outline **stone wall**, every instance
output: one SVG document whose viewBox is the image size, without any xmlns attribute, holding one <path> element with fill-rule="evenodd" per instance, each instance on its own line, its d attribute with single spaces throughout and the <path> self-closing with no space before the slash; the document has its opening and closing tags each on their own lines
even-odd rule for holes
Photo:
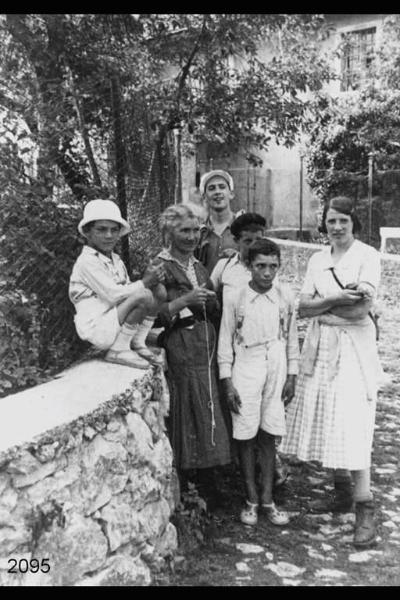
<svg viewBox="0 0 400 600">
<path fill-rule="evenodd" d="M 178 487 L 172 463 L 172 451 L 165 433 L 164 418 L 168 411 L 168 395 L 163 374 L 157 370 L 143 371 L 93 360 L 71 368 L 53 381 L 0 400 L 0 581 L 0 585 L 97 585 L 150 585 L 153 573 L 165 566 L 165 559 L 173 554 L 177 546 L 176 529 L 169 520 L 177 500 Z"/>
</svg>

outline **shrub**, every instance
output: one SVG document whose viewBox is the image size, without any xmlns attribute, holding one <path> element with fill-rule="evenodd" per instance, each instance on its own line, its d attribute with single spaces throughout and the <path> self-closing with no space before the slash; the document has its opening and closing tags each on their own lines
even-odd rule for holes
<svg viewBox="0 0 400 600">
<path fill-rule="evenodd" d="M 0 173 L 0 212 L 2 216 L 0 232 L 0 247 L 1 267 L 0 298 L 1 356 L 4 367 L 0 393 L 9 392 L 38 383 L 52 369 L 63 368 L 83 347 L 76 335 L 73 322 L 74 309 L 68 297 L 68 283 L 71 270 L 80 248 L 76 227 L 82 209 L 72 198 L 72 194 L 56 201 L 45 194 L 37 179 L 24 177 L 18 158 L 12 151 L 12 144 L 1 143 L 0 148 L 0 158 L 5 166 Z"/>
<path fill-rule="evenodd" d="M 182 492 L 180 501 L 171 520 L 177 528 L 179 544 L 180 548 L 185 552 L 189 552 L 201 545 L 205 542 L 206 533 L 210 523 L 210 519 L 205 500 L 200 496 L 196 487 L 193 483 L 189 483 L 187 491 Z"/>
<path fill-rule="evenodd" d="M 354 200 L 363 223 L 362 239 L 366 241 L 368 237 L 368 171 L 369 153 L 373 154 L 374 166 L 373 175 L 372 230 L 371 242 L 379 246 L 379 227 L 393 222 L 394 210 L 397 206 L 400 187 L 400 179 L 398 175 L 398 167 L 400 156 L 400 91 L 395 91 L 368 87 L 359 91 L 348 93 L 338 98 L 321 98 L 315 105 L 314 117 L 308 128 L 309 140 L 306 157 L 307 175 L 308 183 L 323 202 L 336 195 L 348 195 Z"/>
<path fill-rule="evenodd" d="M 39 367 L 40 343 L 40 320 L 38 304 L 34 294 L 27 298 L 22 291 L 7 291 L 0 298 L 0 362 L 2 366 L 0 377 L 0 396 L 4 395 L 15 389 L 39 383 L 43 376 Z"/>
</svg>

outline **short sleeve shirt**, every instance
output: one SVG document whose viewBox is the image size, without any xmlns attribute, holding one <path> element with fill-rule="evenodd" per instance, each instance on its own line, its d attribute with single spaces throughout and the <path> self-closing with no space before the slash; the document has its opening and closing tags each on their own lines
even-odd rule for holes
<svg viewBox="0 0 400 600">
<path fill-rule="evenodd" d="M 251 272 L 246 265 L 241 262 L 238 254 L 230 258 L 225 258 L 218 261 L 211 274 L 210 278 L 213 284 L 215 291 L 219 292 L 222 291 L 223 302 L 225 300 L 228 294 L 237 289 L 246 285 L 251 280 Z"/>
<path fill-rule="evenodd" d="M 309 261 L 305 278 L 302 288 L 301 293 L 313 296 L 325 297 L 337 291 L 338 286 L 330 270 L 334 268 L 336 274 L 341 283 L 345 286 L 351 283 L 356 283 L 367 282 L 377 291 L 380 279 L 381 268 L 380 263 L 380 256 L 376 249 L 356 239 L 351 246 L 336 264 L 333 263 L 331 253 L 331 247 L 327 246 L 323 250 L 312 255 Z"/>
</svg>

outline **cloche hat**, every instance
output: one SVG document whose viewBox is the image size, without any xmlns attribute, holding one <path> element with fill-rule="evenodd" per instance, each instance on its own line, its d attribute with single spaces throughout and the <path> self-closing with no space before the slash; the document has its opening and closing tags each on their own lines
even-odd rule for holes
<svg viewBox="0 0 400 600">
<path fill-rule="evenodd" d="M 78 230 L 80 234 L 84 236 L 83 227 L 90 222 L 100 220 L 108 220 L 116 222 L 121 225 L 120 236 L 126 235 L 130 230 L 130 226 L 126 220 L 122 218 L 118 205 L 114 202 L 110 200 L 99 199 L 95 199 L 88 202 L 85 206 L 82 220 L 78 223 Z"/>
<path fill-rule="evenodd" d="M 218 176 L 224 178 L 227 182 L 231 192 L 234 190 L 234 183 L 232 178 L 229 173 L 223 170 L 213 170 L 203 174 L 200 180 L 199 190 L 201 195 L 203 195 L 205 191 L 207 183 L 214 177 Z"/>
</svg>

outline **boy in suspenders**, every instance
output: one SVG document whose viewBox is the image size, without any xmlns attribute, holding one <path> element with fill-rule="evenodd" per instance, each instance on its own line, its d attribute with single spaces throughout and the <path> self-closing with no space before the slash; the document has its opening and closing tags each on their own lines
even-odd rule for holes
<svg viewBox="0 0 400 600">
<path fill-rule="evenodd" d="M 228 258 L 222 258 L 216 264 L 210 276 L 213 286 L 223 307 L 226 298 L 230 293 L 235 291 L 239 287 L 245 286 L 251 279 L 251 273 L 247 263 L 248 250 L 252 242 L 263 237 L 266 224 L 265 218 L 261 214 L 250 212 L 245 212 L 236 218 L 232 223 L 230 228 L 234 239 L 238 246 L 238 252 L 233 254 Z M 288 469 L 281 460 L 279 454 L 276 452 L 275 462 L 274 485 L 274 489 L 286 482 L 288 475 Z M 276 444 L 278 446 L 281 440 L 277 437 Z"/>
<path fill-rule="evenodd" d="M 298 365 L 299 352 L 294 297 L 287 285 L 273 282 L 280 266 L 280 249 L 273 241 L 263 238 L 252 242 L 249 249 L 248 258 L 251 274 L 250 283 L 229 295 L 224 306 L 218 348 L 218 361 L 221 382 L 227 402 L 232 414 L 233 438 L 237 440 L 241 467 L 247 493 L 246 505 L 240 516 L 241 521 L 248 525 L 256 525 L 258 518 L 259 506 L 274 525 L 286 525 L 289 520 L 288 515 L 277 508 L 273 501 L 272 496 L 276 449 L 275 438 L 286 434 L 284 406 L 293 399 Z M 261 473 L 261 491 L 259 496 L 255 474 L 255 450 L 258 445 Z"/>
</svg>

